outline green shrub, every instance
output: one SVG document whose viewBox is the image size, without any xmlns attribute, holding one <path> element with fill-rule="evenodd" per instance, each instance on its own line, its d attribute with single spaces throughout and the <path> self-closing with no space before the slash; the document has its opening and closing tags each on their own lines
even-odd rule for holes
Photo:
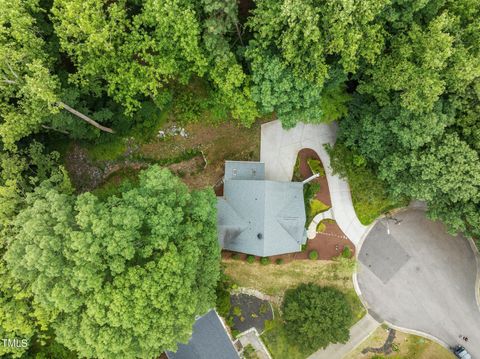
<svg viewBox="0 0 480 359">
<path fill-rule="evenodd" d="M 270 263 L 270 259 L 267 257 L 263 257 L 260 259 L 260 263 L 263 265 L 268 265 Z"/>
<path fill-rule="evenodd" d="M 342 252 L 342 256 L 343 258 L 347 258 L 347 259 L 351 258 L 352 254 L 351 248 L 348 246 L 344 246 Z"/>
<path fill-rule="evenodd" d="M 280 265 L 284 263 L 284 260 L 281 258 L 277 258 L 275 262 L 277 265 Z"/>
<path fill-rule="evenodd" d="M 233 307 L 233 314 L 238 317 L 240 317 L 242 314 L 241 308 L 237 306 Z"/>
<path fill-rule="evenodd" d="M 366 162 L 364 158 L 340 143 L 338 143 L 333 147 L 325 146 L 331 158 L 331 166 L 335 174 L 339 174 L 342 178 L 347 179 L 350 186 L 353 205 L 356 213 L 361 223 L 365 225 L 370 224 L 383 213 L 395 208 L 402 207 L 408 205 L 409 200 L 405 197 L 396 199 L 387 192 L 387 184 L 377 177 L 374 170 Z"/>
<path fill-rule="evenodd" d="M 320 160 L 312 159 L 308 159 L 307 162 L 308 165 L 313 174 L 317 174 L 316 173 L 320 174 L 321 178 L 325 176 L 325 172 L 321 162 Z"/>
<path fill-rule="evenodd" d="M 317 260 L 318 258 L 318 252 L 315 250 L 313 250 L 309 252 L 309 259 L 313 260 Z"/>
<path fill-rule="evenodd" d="M 230 290 L 232 286 L 232 282 L 230 278 L 222 271 L 220 279 L 217 284 L 216 293 L 216 309 L 220 316 L 225 317 L 229 315 L 231 307 L 230 296 Z"/>
<path fill-rule="evenodd" d="M 307 244 L 305 243 L 306 244 L 302 244 L 301 249 L 302 252 L 306 250 L 307 248 Z"/>
<path fill-rule="evenodd" d="M 122 156 L 122 155 L 126 150 L 126 143 L 123 138 L 117 135 L 111 135 L 111 138 L 106 138 L 108 139 L 92 144 L 91 143 L 84 145 L 88 152 L 88 157 L 93 161 L 107 161 L 114 160 Z"/>
<path fill-rule="evenodd" d="M 326 229 L 326 223 L 325 225 L 324 221 L 322 221 L 318 223 L 316 228 L 316 232 L 319 233 L 323 233 Z"/>
<path fill-rule="evenodd" d="M 246 257 L 246 261 L 251 264 L 255 262 L 255 256 L 251 255 L 249 255 Z"/>
<path fill-rule="evenodd" d="M 242 256 L 238 253 L 233 253 L 235 254 L 232 254 L 231 258 L 235 260 L 239 260 L 241 257 Z"/>
<path fill-rule="evenodd" d="M 243 358 L 246 359 L 258 359 L 255 348 L 251 345 L 253 344 L 249 344 L 244 348 L 243 353 Z"/>
<path fill-rule="evenodd" d="M 330 207 L 324 203 L 317 199 L 314 199 L 310 201 L 309 206 L 307 213 L 307 226 L 308 226 L 317 214 L 327 211 Z"/>
<path fill-rule="evenodd" d="M 349 338 L 349 328 L 353 319 L 353 315 L 346 297 L 342 292 L 335 288 L 329 287 L 323 287 L 313 284 L 302 284 L 296 288 L 292 289 L 286 291 L 282 308 L 283 316 L 287 338 L 290 343 L 312 351 L 327 347 L 331 343 L 346 343 Z"/>
<path fill-rule="evenodd" d="M 321 187 L 319 183 L 317 182 L 310 182 L 304 185 L 304 197 L 305 205 L 307 206 L 310 201 L 315 197 L 316 193 L 320 191 Z"/>
</svg>

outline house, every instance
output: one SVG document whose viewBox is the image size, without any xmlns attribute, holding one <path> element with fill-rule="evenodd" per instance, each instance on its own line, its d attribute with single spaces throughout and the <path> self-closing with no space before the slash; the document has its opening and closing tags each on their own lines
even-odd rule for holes
<svg viewBox="0 0 480 359">
<path fill-rule="evenodd" d="M 193 327 L 193 332 L 188 344 L 180 344 L 176 353 L 166 351 L 167 358 L 172 359 L 239 359 L 239 356 L 221 320 L 215 310 L 212 309 L 207 313 L 196 320 Z"/>
<path fill-rule="evenodd" d="M 306 218 L 303 193 L 303 184 L 299 182 L 282 182 L 265 180 L 265 165 L 261 162 L 226 161 L 225 168 L 223 197 L 217 197 L 217 220 L 219 243 L 223 249 L 264 257 L 301 251 L 302 245 L 306 243 L 306 235 L 305 226 Z"/>
</svg>

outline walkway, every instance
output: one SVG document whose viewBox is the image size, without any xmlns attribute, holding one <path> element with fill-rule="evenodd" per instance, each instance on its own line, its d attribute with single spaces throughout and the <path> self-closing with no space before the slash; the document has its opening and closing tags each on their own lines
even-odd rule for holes
<svg viewBox="0 0 480 359">
<path fill-rule="evenodd" d="M 347 182 L 332 173 L 330 166 L 330 159 L 324 147 L 325 144 L 334 144 L 336 139 L 336 124 L 327 125 L 325 124 L 315 125 L 299 123 L 295 128 L 288 130 L 283 129 L 280 122 L 276 120 L 262 125 L 261 134 L 261 144 L 260 161 L 265 162 L 266 179 L 281 181 L 291 181 L 293 170 L 298 151 L 304 148 L 311 148 L 317 152 L 324 166 L 327 178 L 332 204 L 332 215 L 341 229 L 357 248 L 368 227 L 362 225 L 355 214 Z"/>
<path fill-rule="evenodd" d="M 327 359 L 342 358 L 354 349 L 366 339 L 380 324 L 371 316 L 367 313 L 361 320 L 351 327 L 350 332 L 350 338 L 348 342 L 344 344 L 332 344 L 323 350 L 320 350 L 311 355 L 308 359 Z"/>
<path fill-rule="evenodd" d="M 396 226 L 393 221 L 389 221 L 390 235 L 388 234 L 385 219 L 379 220 L 367 236 L 359 253 L 358 284 L 371 313 L 376 319 L 390 323 L 397 327 L 406 328 L 423 333 L 440 341 L 449 346 L 460 344 L 465 346 L 474 359 L 480 359 L 480 312 L 477 305 L 475 289 L 477 273 L 476 253 L 472 249 L 469 242 L 461 236 L 450 236 L 441 223 L 428 220 L 423 210 L 409 209 L 395 216 L 402 222 Z M 469 337 L 468 344 L 459 339 L 459 335 Z"/>
</svg>

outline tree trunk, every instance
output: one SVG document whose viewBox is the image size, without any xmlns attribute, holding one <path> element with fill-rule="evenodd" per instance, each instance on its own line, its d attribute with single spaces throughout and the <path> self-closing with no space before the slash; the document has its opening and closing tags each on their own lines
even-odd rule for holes
<svg viewBox="0 0 480 359">
<path fill-rule="evenodd" d="M 56 103 L 60 106 L 60 107 L 64 109 L 83 120 L 97 128 L 105 132 L 112 133 L 116 132 L 110 128 L 103 126 L 97 122 L 85 115 L 72 108 L 66 104 L 60 101 Z"/>
<path fill-rule="evenodd" d="M 46 129 L 51 130 L 65 134 L 67 134 L 68 136 L 69 132 L 68 131 L 57 129 L 49 126 L 43 125 L 41 127 Z"/>
<path fill-rule="evenodd" d="M 238 22 L 235 22 L 235 25 L 238 37 L 242 46 L 244 46 L 244 45 L 241 32 L 239 27 Z"/>
</svg>

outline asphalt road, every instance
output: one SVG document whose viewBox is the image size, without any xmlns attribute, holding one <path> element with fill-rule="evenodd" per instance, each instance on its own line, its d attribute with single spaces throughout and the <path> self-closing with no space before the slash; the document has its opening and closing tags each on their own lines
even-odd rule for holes
<svg viewBox="0 0 480 359">
<path fill-rule="evenodd" d="M 386 219 L 380 220 L 369 233 L 363 244 L 359 254 L 358 283 L 363 296 L 368 305 L 370 313 L 379 321 L 386 320 L 394 325 L 419 331 L 433 336 L 450 346 L 461 344 L 471 353 L 474 359 L 480 359 L 480 312 L 475 297 L 475 285 L 477 270 L 475 255 L 466 239 L 460 236 L 452 236 L 447 233 L 442 224 L 428 220 L 423 211 L 411 209 L 395 216 L 402 222 L 396 225 L 394 220 L 389 220 L 390 236 L 387 232 Z M 468 342 L 463 341 L 459 336 L 468 336 Z"/>
</svg>

